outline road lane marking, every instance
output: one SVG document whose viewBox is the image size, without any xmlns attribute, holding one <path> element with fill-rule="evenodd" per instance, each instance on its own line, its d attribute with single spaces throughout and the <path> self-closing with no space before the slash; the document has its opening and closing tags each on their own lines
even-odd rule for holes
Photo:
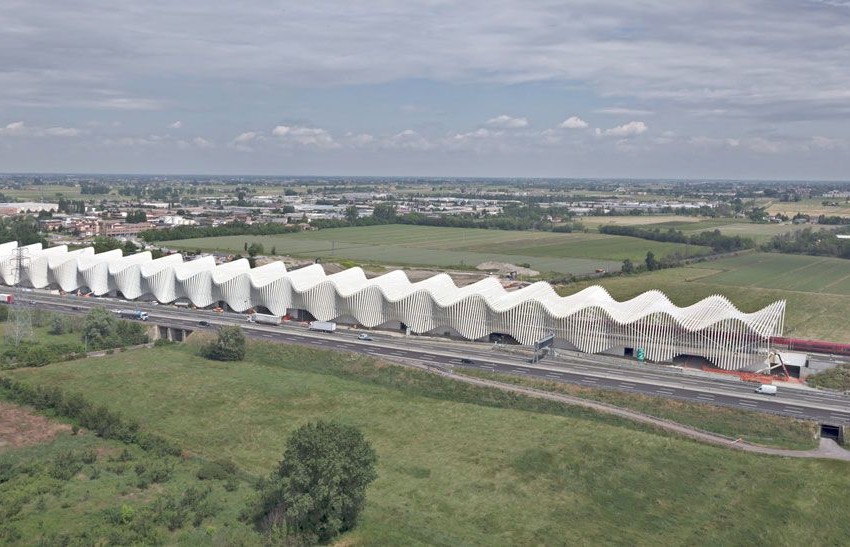
<svg viewBox="0 0 850 547">
<path fill-rule="evenodd" d="M 758 406 L 756 405 L 758 404 L 744 401 L 738 401 L 737 405 L 738 404 L 742 406 L 754 407 Z"/>
</svg>

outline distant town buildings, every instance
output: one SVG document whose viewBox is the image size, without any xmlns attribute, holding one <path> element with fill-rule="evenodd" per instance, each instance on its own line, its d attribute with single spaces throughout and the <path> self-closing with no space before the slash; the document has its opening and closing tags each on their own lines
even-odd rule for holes
<svg viewBox="0 0 850 547">
<path fill-rule="evenodd" d="M 58 203 L 23 202 L 18 202 L 16 203 L 0 203 L 0 215 L 14 215 L 28 212 L 37 213 L 43 211 L 58 211 Z"/>
</svg>

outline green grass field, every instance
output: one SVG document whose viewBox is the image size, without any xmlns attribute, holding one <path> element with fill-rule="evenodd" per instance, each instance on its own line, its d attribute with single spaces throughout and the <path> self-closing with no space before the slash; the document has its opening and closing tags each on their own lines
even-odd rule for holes
<svg viewBox="0 0 850 547">
<path fill-rule="evenodd" d="M 850 485 L 850 465 L 844 463 L 768 458 L 702 445 L 594 413 L 456 383 L 437 376 L 373 364 L 363 357 L 285 346 L 253 345 L 247 362 L 211 363 L 189 354 L 191 347 L 154 349 L 6 373 L 18 379 L 64 386 L 140 420 L 145 428 L 165 435 L 200 456 L 228 457 L 254 474 L 263 475 L 276 466 L 287 434 L 309 419 L 332 419 L 360 427 L 379 454 L 379 479 L 371 486 L 362 524 L 342 540 L 345 544 L 464 545 L 571 544 L 657 545 L 662 544 L 844 544 L 850 530 L 846 514 L 846 492 Z"/>
<path fill-rule="evenodd" d="M 643 274 L 576 283 L 560 289 L 562 295 L 571 294 L 593 284 L 600 284 L 619 300 L 630 298 L 648 290 L 659 289 L 666 293 L 676 305 L 685 306 L 714 294 L 724 295 L 743 311 L 753 312 L 777 300 L 787 299 L 785 331 L 788 336 L 850 342 L 850 331 L 846 318 L 850 303 L 850 261 L 834 258 L 766 253 L 746 253 L 735 257 L 695 264 L 688 267 L 664 270 Z"/>
<path fill-rule="evenodd" d="M 580 274 L 592 273 L 599 268 L 618 270 L 626 257 L 641 262 L 649 250 L 659 257 L 686 250 L 684 245 L 648 241 L 634 238 L 588 233 L 572 234 L 451 228 L 398 225 L 384 225 L 368 227 L 342 228 L 272 236 L 233 236 L 170 241 L 162 243 L 167 247 L 185 250 L 218 250 L 243 254 L 245 243 L 258 242 L 269 252 L 274 247 L 278 254 L 308 258 L 345 259 L 365 263 L 381 263 L 412 266 L 471 267 L 489 261 L 529 264 L 538 271 Z M 707 252 L 706 248 L 689 246 L 690 253 Z"/>
<path fill-rule="evenodd" d="M 581 217 L 580 222 L 589 228 L 596 229 L 600 226 L 605 225 L 640 226 L 649 228 L 668 229 L 673 229 L 681 231 L 688 235 L 692 235 L 698 232 L 719 229 L 723 235 L 749 237 L 757 243 L 764 243 L 774 236 L 799 230 L 810 226 L 804 225 L 755 223 L 729 218 L 713 218 L 678 216 L 639 216 L 597 216 Z"/>
</svg>

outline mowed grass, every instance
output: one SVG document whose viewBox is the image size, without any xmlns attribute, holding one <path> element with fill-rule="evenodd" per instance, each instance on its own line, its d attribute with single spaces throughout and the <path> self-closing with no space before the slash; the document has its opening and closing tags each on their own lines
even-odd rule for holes
<svg viewBox="0 0 850 547">
<path fill-rule="evenodd" d="M 597 269 L 618 270 L 626 258 L 641 262 L 650 250 L 659 258 L 677 252 L 708 252 L 707 248 L 652 241 L 593 233 L 560 233 L 490 230 L 399 225 L 331 229 L 273 236 L 232 236 L 170 241 L 162 243 L 167 247 L 186 250 L 224 251 L 244 254 L 245 243 L 258 242 L 269 252 L 274 247 L 277 253 L 306 258 L 345 259 L 365 263 L 381 263 L 412 266 L 467 267 L 490 261 L 526 264 L 539 271 L 581 274 L 591 273 Z"/>
<path fill-rule="evenodd" d="M 279 459 L 286 436 L 303 422 L 323 417 L 360 427 L 379 453 L 379 479 L 370 487 L 362 524 L 342 541 L 347 544 L 513 545 L 522 544 L 611 544 L 634 545 L 685 544 L 844 544 L 850 531 L 845 494 L 850 486 L 850 464 L 842 462 L 780 459 L 746 454 L 668 436 L 612 418 L 539 402 L 536 411 L 501 408 L 504 404 L 522 406 L 524 398 L 457 384 L 441 377 L 376 365 L 363 357 L 285 346 L 257 345 L 243 363 L 211 363 L 189 354 L 190 348 L 164 348 L 12 372 L 12 376 L 76 391 L 142 421 L 144 427 L 168 436 L 196 453 L 230 458 L 259 476 L 271 471 Z"/>
<path fill-rule="evenodd" d="M 592 284 L 602 285 L 618 300 L 632 298 L 645 291 L 655 289 L 662 290 L 676 305 L 687 306 L 714 294 L 724 295 L 742 311 L 753 312 L 777 300 L 786 299 L 785 335 L 796 337 L 850 342 L 850 327 L 847 321 L 847 311 L 850 307 L 850 261 L 833 258 L 767 253 L 746 253 L 738 256 L 696 264 L 683 268 L 671 269 L 642 274 L 575 283 L 558 289 L 562 295 L 572 294 Z"/>
</svg>

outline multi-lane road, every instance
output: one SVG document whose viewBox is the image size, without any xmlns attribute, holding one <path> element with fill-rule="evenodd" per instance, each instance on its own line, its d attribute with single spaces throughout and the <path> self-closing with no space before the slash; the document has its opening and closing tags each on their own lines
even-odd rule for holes
<svg viewBox="0 0 850 547">
<path fill-rule="evenodd" d="M 515 355 L 486 344 L 450 341 L 422 336 L 405 336 L 396 333 L 370 332 L 371 341 L 357 340 L 358 330 L 341 329 L 334 333 L 313 333 L 301 324 L 271 326 L 245 322 L 245 315 L 213 312 L 99 298 L 83 298 L 34 292 L 27 295 L 33 306 L 68 313 L 86 313 L 88 308 L 99 305 L 112 309 L 141 309 L 147 311 L 153 324 L 189 330 L 199 330 L 226 324 L 240 324 L 248 337 L 277 342 L 298 344 L 334 350 L 362 353 L 386 360 L 430 366 L 450 371 L 457 367 L 465 367 L 599 388 L 610 389 L 742 409 L 766 412 L 833 425 L 850 425 L 850 396 L 794 387 L 780 386 L 777 396 L 754 394 L 754 385 L 723 377 L 712 378 L 687 374 L 680 369 L 651 365 L 637 366 L 626 360 L 604 356 L 574 355 L 549 358 L 541 363 L 529 364 L 527 355 Z M 209 322 L 209 327 L 199 326 L 201 320 Z"/>
</svg>

